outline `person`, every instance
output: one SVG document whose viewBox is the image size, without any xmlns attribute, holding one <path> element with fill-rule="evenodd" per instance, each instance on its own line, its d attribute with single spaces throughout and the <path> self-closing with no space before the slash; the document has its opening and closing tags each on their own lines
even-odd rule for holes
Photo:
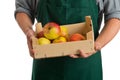
<svg viewBox="0 0 120 80">
<path fill-rule="evenodd" d="M 33 57 L 33 65 L 32 76 L 32 80 L 102 80 L 103 78 L 102 69 L 102 65 L 101 54 L 100 50 L 112 40 L 118 32 L 120 28 L 120 0 L 16 0 L 16 4 L 15 17 L 16 20 L 23 32 L 25 33 L 31 57 Z M 94 32 L 95 40 L 95 51 L 90 53 L 85 53 L 81 50 L 79 50 L 79 55 L 72 54 L 68 56 L 54 58 L 36 59 L 34 57 L 34 51 L 32 48 L 31 41 L 31 37 L 35 36 L 34 31 L 32 26 L 33 26 L 35 19 L 39 22 L 41 22 L 43 26 L 44 25 L 48 22 L 55 22 L 61 25 L 68 24 L 76 23 L 85 21 L 84 17 L 90 15 L 93 21 Z M 101 24 L 102 19 L 103 21 L 103 17 L 104 15 L 105 24 L 101 32 L 99 34 L 99 31 Z"/>
</svg>

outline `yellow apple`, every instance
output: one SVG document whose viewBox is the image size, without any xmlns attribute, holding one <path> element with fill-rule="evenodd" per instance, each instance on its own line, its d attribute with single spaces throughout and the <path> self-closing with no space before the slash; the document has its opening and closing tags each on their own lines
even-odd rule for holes
<svg viewBox="0 0 120 80">
<path fill-rule="evenodd" d="M 67 42 L 67 39 L 64 37 L 58 37 L 57 39 L 53 40 L 53 43 L 56 43 Z"/>
<path fill-rule="evenodd" d="M 61 35 L 59 36 L 64 36 L 64 37 L 68 35 L 68 31 L 67 27 L 63 26 L 60 26 L 61 31 Z"/>
<path fill-rule="evenodd" d="M 38 44 L 41 45 L 50 44 L 51 42 L 49 39 L 42 37 L 38 39 Z"/>
<path fill-rule="evenodd" d="M 60 27 L 57 23 L 53 22 L 50 22 L 46 24 L 43 29 L 44 36 L 48 39 L 52 40 L 58 38 L 60 35 L 60 31 L 61 33 L 60 28 Z"/>
</svg>

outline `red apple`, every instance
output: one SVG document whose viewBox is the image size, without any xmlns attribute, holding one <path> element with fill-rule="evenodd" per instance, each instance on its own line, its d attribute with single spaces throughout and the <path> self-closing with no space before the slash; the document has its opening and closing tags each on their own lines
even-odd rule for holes
<svg viewBox="0 0 120 80">
<path fill-rule="evenodd" d="M 60 27 L 57 23 L 53 22 L 50 22 L 46 24 L 43 29 L 44 36 L 48 39 L 52 40 L 58 38 L 60 35 L 60 31 L 61 33 Z"/>
<path fill-rule="evenodd" d="M 35 27 L 36 25 L 36 37 L 39 38 L 45 36 L 43 35 L 43 31 L 42 24 L 40 23 L 36 23 Z"/>
<path fill-rule="evenodd" d="M 39 38 L 44 37 L 44 35 L 43 31 L 39 31 L 41 32 L 37 33 L 36 37 Z"/>
<path fill-rule="evenodd" d="M 76 33 L 74 34 L 72 34 L 69 39 L 71 41 L 75 41 L 84 40 L 85 38 L 82 34 Z"/>
</svg>

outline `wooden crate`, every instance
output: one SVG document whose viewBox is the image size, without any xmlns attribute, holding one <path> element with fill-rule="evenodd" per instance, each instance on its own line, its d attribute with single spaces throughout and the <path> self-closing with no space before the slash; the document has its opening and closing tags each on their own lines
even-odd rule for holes
<svg viewBox="0 0 120 80">
<path fill-rule="evenodd" d="M 94 51 L 94 39 L 93 26 L 92 21 L 90 16 L 86 16 L 85 18 L 85 22 L 73 24 L 63 25 L 67 27 L 68 27 L 68 32 L 69 34 L 73 34 L 77 32 L 82 34 L 86 36 L 86 40 L 79 41 L 75 41 L 62 43 L 58 43 L 43 45 L 39 45 L 37 41 L 39 39 L 35 38 L 32 38 L 33 48 L 35 52 L 35 57 L 36 59 L 41 58 L 46 58 L 55 57 L 66 56 L 72 53 L 73 54 L 77 54 L 79 49 L 80 49 L 84 52 L 86 53 Z"/>
</svg>

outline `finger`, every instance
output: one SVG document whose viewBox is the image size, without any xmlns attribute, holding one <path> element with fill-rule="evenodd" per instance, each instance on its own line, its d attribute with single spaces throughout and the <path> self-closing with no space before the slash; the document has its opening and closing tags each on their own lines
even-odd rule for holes
<svg viewBox="0 0 120 80">
<path fill-rule="evenodd" d="M 33 59 L 34 57 L 34 51 L 32 49 L 30 52 L 30 55 Z"/>
<path fill-rule="evenodd" d="M 85 53 L 81 50 L 78 50 L 80 55 L 81 55 L 81 57 L 85 58 L 89 57 L 90 54 L 89 53 Z"/>
<path fill-rule="evenodd" d="M 28 41 L 28 45 L 29 49 L 33 49 L 32 44 L 32 40 L 28 40 L 27 43 Z"/>
<path fill-rule="evenodd" d="M 34 51 L 32 45 L 32 41 L 30 40 L 28 40 L 28 44 L 29 52 L 31 57 L 34 57 Z"/>
<path fill-rule="evenodd" d="M 80 57 L 74 54 L 70 54 L 69 56 L 73 58 L 78 58 Z"/>
<path fill-rule="evenodd" d="M 79 50 L 80 55 L 84 58 L 86 58 L 96 53 L 96 51 L 91 52 L 89 53 L 85 53 L 81 50 Z"/>
<path fill-rule="evenodd" d="M 29 29 L 26 34 L 27 40 L 29 51 L 31 57 L 34 57 L 34 53 L 32 45 L 32 37 L 36 35 L 35 34 L 33 30 L 31 29 Z"/>
</svg>

